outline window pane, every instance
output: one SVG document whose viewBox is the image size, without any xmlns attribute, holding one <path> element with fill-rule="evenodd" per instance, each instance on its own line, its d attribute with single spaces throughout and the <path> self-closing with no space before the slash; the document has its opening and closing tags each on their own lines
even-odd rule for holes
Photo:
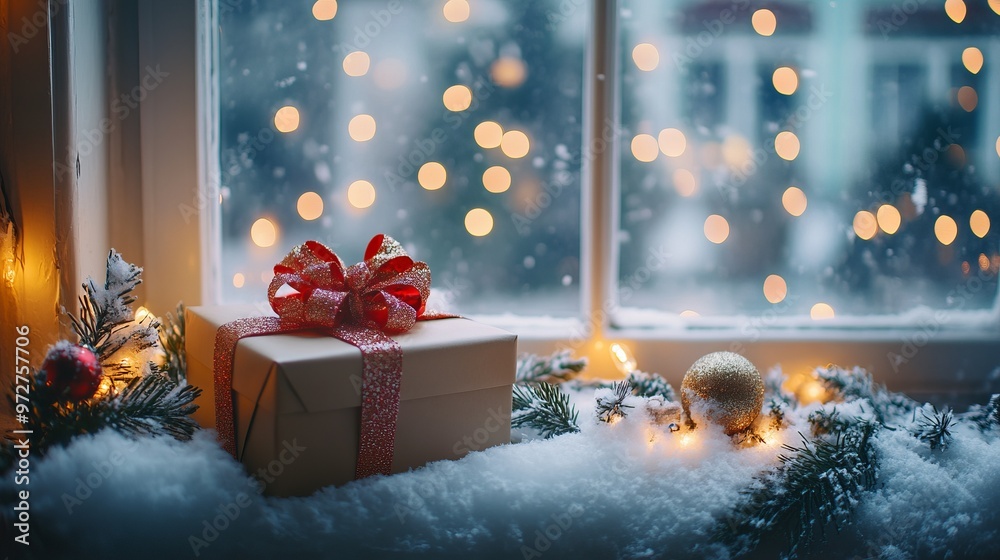
<svg viewBox="0 0 1000 560">
<path fill-rule="evenodd" d="M 445 306 L 466 313 L 576 314 L 579 300 L 581 118 L 586 5 L 565 13 L 557 0 L 539 2 L 450 0 L 446 2 L 308 1 L 262 0 L 250 3 L 220 2 L 220 148 L 224 300 L 258 301 L 264 298 L 271 267 L 292 247 L 310 238 L 325 242 L 348 263 L 360 261 L 365 244 L 376 233 L 386 233 L 400 240 L 413 257 L 431 264 L 435 289 L 445 290 Z"/>
<path fill-rule="evenodd" d="M 1000 50 L 994 38 L 1000 31 L 1000 14 L 988 2 L 957 2 L 947 12 L 943 2 L 795 1 L 752 3 L 745 0 L 668 2 L 655 0 L 624 0 L 619 7 L 622 140 L 620 154 L 621 223 L 619 281 L 632 289 L 623 292 L 620 323 L 707 323 L 704 317 L 773 312 L 778 317 L 811 318 L 911 314 L 910 320 L 929 317 L 929 309 L 988 310 L 996 300 L 1000 204 Z M 650 276 L 641 271 L 652 254 L 667 253 L 664 264 Z"/>
</svg>

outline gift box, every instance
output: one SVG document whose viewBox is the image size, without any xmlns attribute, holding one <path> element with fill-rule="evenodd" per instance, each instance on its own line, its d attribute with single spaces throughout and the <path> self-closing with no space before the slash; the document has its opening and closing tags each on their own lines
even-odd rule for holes
<svg viewBox="0 0 1000 560">
<path fill-rule="evenodd" d="M 362 386 L 362 351 L 357 347 L 321 332 L 308 331 L 244 338 L 237 343 L 232 373 L 233 412 L 237 457 L 265 486 L 267 494 L 280 496 L 307 495 L 324 486 L 342 484 L 354 479 L 360 441 Z M 516 367 L 516 335 L 460 317 L 418 322 L 407 332 L 393 335 L 404 355 L 391 473 L 402 472 L 436 460 L 457 459 L 470 452 L 509 442 L 512 390 Z M 216 427 L 213 357 L 216 332 L 223 324 L 262 313 L 254 306 L 189 307 L 186 312 L 186 343 L 188 382 L 203 389 L 195 419 L 206 428 Z"/>
</svg>

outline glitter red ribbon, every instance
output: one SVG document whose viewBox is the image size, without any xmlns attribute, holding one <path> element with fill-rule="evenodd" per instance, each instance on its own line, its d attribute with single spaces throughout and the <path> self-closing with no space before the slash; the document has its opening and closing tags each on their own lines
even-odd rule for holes
<svg viewBox="0 0 1000 560">
<path fill-rule="evenodd" d="M 232 389 L 233 364 L 237 342 L 242 338 L 307 330 L 319 330 L 361 349 L 363 366 L 361 397 L 362 414 L 356 478 L 390 473 L 399 406 L 403 351 L 389 335 L 408 331 L 418 321 L 452 316 L 425 312 L 425 305 L 430 293 L 431 272 L 426 263 L 413 261 L 398 242 L 386 235 L 377 235 L 367 246 L 363 261 L 347 268 L 334 252 L 319 242 L 309 241 L 295 248 L 276 267 L 268 291 L 270 304 L 278 316 L 245 318 L 225 324 L 217 332 L 214 354 L 216 425 L 223 447 L 236 458 L 236 441 Z"/>
</svg>

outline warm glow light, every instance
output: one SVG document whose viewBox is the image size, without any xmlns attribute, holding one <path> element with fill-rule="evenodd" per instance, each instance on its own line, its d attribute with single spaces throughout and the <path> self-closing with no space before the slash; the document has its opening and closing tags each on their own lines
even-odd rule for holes
<svg viewBox="0 0 1000 560">
<path fill-rule="evenodd" d="M 374 186 L 369 182 L 365 180 L 359 180 L 352 183 L 348 189 L 348 200 L 350 204 L 356 208 L 361 209 L 370 207 L 374 202 L 376 198 L 376 192 Z"/>
<path fill-rule="evenodd" d="M 485 121 L 477 125 L 474 131 L 474 137 L 477 144 L 485 149 L 500 147 L 503 135 L 503 129 L 499 124 L 493 121 Z"/>
<path fill-rule="evenodd" d="M 669 157 L 679 157 L 684 153 L 686 146 L 686 139 L 684 133 L 675 128 L 667 128 L 660 132 L 657 139 L 658 147 L 663 154 Z"/>
<path fill-rule="evenodd" d="M 945 10 L 948 17 L 956 23 L 962 23 L 966 17 L 967 9 L 964 0 L 946 0 L 945 5 Z"/>
<path fill-rule="evenodd" d="M 981 253 L 978 259 L 978 262 L 980 270 L 986 272 L 989 268 L 991 263 L 989 258 L 985 254 Z"/>
<path fill-rule="evenodd" d="M 797 90 L 798 84 L 798 76 L 794 69 L 787 67 L 779 67 L 774 72 L 772 76 L 772 82 L 776 91 L 785 95 L 791 95 Z"/>
<path fill-rule="evenodd" d="M 674 171 L 673 176 L 673 183 L 676 191 L 683 197 L 690 197 L 696 192 L 698 187 L 696 178 L 692 172 L 686 169 L 681 168 Z"/>
<path fill-rule="evenodd" d="M 763 292 L 766 300 L 773 304 L 779 303 L 784 300 L 787 294 L 787 285 L 785 280 L 781 276 L 774 274 L 770 274 L 765 280 L 763 284 Z"/>
<path fill-rule="evenodd" d="M 500 57 L 491 65 L 491 75 L 493 82 L 502 87 L 509 88 L 514 88 L 519 86 L 525 81 L 527 74 L 527 66 L 520 58 L 510 57 Z"/>
<path fill-rule="evenodd" d="M 790 161 L 794 160 L 798 156 L 800 149 L 800 145 L 798 137 L 792 131 L 781 131 L 775 138 L 775 152 L 783 159 Z"/>
<path fill-rule="evenodd" d="M 436 190 L 441 188 L 445 184 L 447 177 L 447 171 L 441 163 L 432 161 L 426 163 L 421 166 L 418 172 L 418 182 L 420 186 L 427 190 Z"/>
<path fill-rule="evenodd" d="M 782 204 L 784 208 L 790 215 L 798 217 L 803 214 L 807 207 L 808 201 L 804 192 L 796 186 L 789 186 L 784 192 L 782 196 Z"/>
<path fill-rule="evenodd" d="M 610 345 L 609 349 L 613 362 L 618 369 L 626 376 L 634 372 L 637 366 L 637 362 L 630 350 L 628 346 L 623 343 L 616 342 Z"/>
<path fill-rule="evenodd" d="M 876 215 L 879 227 L 886 233 L 890 235 L 896 233 L 901 223 L 901 214 L 893 205 L 885 204 L 878 208 Z"/>
<path fill-rule="evenodd" d="M 946 246 L 951 244 L 956 239 L 958 231 L 957 224 L 954 219 L 946 215 L 942 215 L 937 218 L 934 225 L 935 234 L 939 242 Z"/>
<path fill-rule="evenodd" d="M 343 61 L 343 69 L 348 76 L 357 77 L 364 76 L 368 71 L 370 67 L 370 57 L 365 51 L 356 51 L 348 54 Z"/>
<path fill-rule="evenodd" d="M 758 9 L 753 13 L 751 22 L 754 29 L 758 34 L 767 37 L 765 36 L 772 36 L 776 29 L 776 19 L 775 15 L 771 10 L 765 9 Z"/>
<path fill-rule="evenodd" d="M 996 143 L 995 148 L 999 158 L 1000 156 L 1000 137 L 998 137 Z"/>
<path fill-rule="evenodd" d="M 691 318 L 696 317 L 700 317 L 701 315 L 697 312 L 693 310 L 683 310 L 679 315 L 680 317 Z"/>
<path fill-rule="evenodd" d="M 638 68 L 643 71 L 652 71 L 658 66 L 659 60 L 659 53 L 654 45 L 647 43 L 640 43 L 633 48 L 632 55 L 633 60 Z"/>
<path fill-rule="evenodd" d="M 460 23 L 465 21 L 469 18 L 470 12 L 470 6 L 467 0 L 448 0 L 443 7 L 443 14 L 446 20 L 453 23 Z"/>
<path fill-rule="evenodd" d="M 983 239 L 989 232 L 991 223 L 987 214 L 982 210 L 977 209 L 970 215 L 970 227 L 975 236 Z"/>
<path fill-rule="evenodd" d="M 315 18 L 320 21 L 325 21 L 333 19 L 336 15 L 338 9 L 337 0 L 317 0 L 312 7 L 312 13 Z"/>
<path fill-rule="evenodd" d="M 364 142 L 372 139 L 376 131 L 376 121 L 371 115 L 365 114 L 361 114 L 352 118 L 349 123 L 348 129 L 350 137 L 354 140 L 360 142 Z"/>
<path fill-rule="evenodd" d="M 802 383 L 795 392 L 796 397 L 800 404 L 808 404 L 816 402 L 822 402 L 826 400 L 827 396 L 827 392 L 823 384 L 819 380 L 811 379 Z"/>
<path fill-rule="evenodd" d="M 479 237 L 484 236 L 490 233 L 493 227 L 494 223 L 492 215 L 486 210 L 481 208 L 474 208 L 468 212 L 465 218 L 465 226 L 467 230 L 471 235 Z"/>
<path fill-rule="evenodd" d="M 868 211 L 860 211 L 856 213 L 853 222 L 853 228 L 857 236 L 864 240 L 868 240 L 872 238 L 876 235 L 878 228 L 878 224 L 875 215 Z"/>
<path fill-rule="evenodd" d="M 998 15 L 1000 15 L 1000 0 L 988 0 L 989 5 L 992 10 Z"/>
<path fill-rule="evenodd" d="M 970 86 L 962 86 L 958 91 L 956 96 L 959 104 L 966 112 L 971 112 L 978 106 L 978 95 L 975 89 Z"/>
<path fill-rule="evenodd" d="M 284 106 L 277 111 L 274 118 L 274 123 L 275 127 L 279 132 L 286 133 L 292 132 L 298 128 L 300 123 L 300 115 L 298 110 L 292 106 Z"/>
<path fill-rule="evenodd" d="M 322 198 L 316 192 L 306 192 L 299 197 L 297 203 L 297 210 L 300 216 L 305 220 L 309 221 L 317 219 L 322 215 L 324 206 Z"/>
<path fill-rule="evenodd" d="M 834 309 L 828 304 L 820 302 L 813 305 L 810 311 L 810 317 L 814 320 L 822 320 L 834 318 L 835 314 Z"/>
<path fill-rule="evenodd" d="M 631 150 L 634 157 L 641 162 L 650 162 L 655 160 L 658 156 L 659 150 L 657 139 L 648 134 L 639 134 L 634 137 L 631 142 Z"/>
<path fill-rule="evenodd" d="M 482 178 L 483 184 L 487 191 L 494 193 L 501 193 L 507 191 L 511 184 L 511 176 L 508 170 L 501 166 L 492 166 L 484 172 Z"/>
<path fill-rule="evenodd" d="M 978 74 L 982 67 L 984 62 L 983 54 L 979 48 L 975 47 L 967 47 L 962 54 L 962 58 L 963 64 L 968 71 L 973 74 Z"/>
<path fill-rule="evenodd" d="M 147 319 L 152 315 L 146 307 L 141 306 L 135 311 L 134 317 L 135 323 L 141 323 Z"/>
<path fill-rule="evenodd" d="M 706 219 L 704 225 L 704 233 L 707 239 L 713 243 L 720 244 L 724 242 L 728 237 L 730 232 L 730 228 L 727 220 L 723 217 L 719 215 L 713 214 Z"/>
<path fill-rule="evenodd" d="M 739 170 L 751 160 L 751 146 L 749 142 L 741 136 L 735 134 L 726 137 L 722 144 L 722 153 L 723 159 L 730 168 L 735 170 Z"/>
<path fill-rule="evenodd" d="M 277 236 L 277 228 L 268 218 L 260 218 L 254 222 L 251 228 L 251 240 L 258 246 L 264 248 L 272 246 L 276 242 Z"/>
<path fill-rule="evenodd" d="M 689 433 L 685 433 L 679 437 L 679 445 L 682 447 L 688 447 L 694 444 L 696 440 L 692 433 L 688 432 Z"/>
<path fill-rule="evenodd" d="M 472 100 L 472 92 L 467 86 L 461 85 L 454 85 L 446 89 L 442 97 L 444 106 L 449 110 L 455 112 L 464 111 L 470 107 Z"/>
<path fill-rule="evenodd" d="M 500 147 L 502 152 L 509 157 L 514 159 L 521 158 L 527 155 L 530 149 L 530 145 L 529 140 L 526 134 L 517 130 L 511 130 L 506 132 L 502 135 Z"/>
<path fill-rule="evenodd" d="M 238 288 L 242 288 L 245 284 L 245 278 L 244 274 L 240 273 L 236 273 L 233 277 L 232 282 L 234 287 Z"/>
</svg>

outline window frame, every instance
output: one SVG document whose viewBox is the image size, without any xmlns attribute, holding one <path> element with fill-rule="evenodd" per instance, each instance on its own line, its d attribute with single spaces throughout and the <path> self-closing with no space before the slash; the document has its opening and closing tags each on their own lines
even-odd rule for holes
<svg viewBox="0 0 1000 560">
<path fill-rule="evenodd" d="M 826 326 L 796 330 L 775 328 L 765 313 L 725 328 L 643 329 L 615 327 L 611 319 L 619 302 L 617 233 L 619 226 L 618 156 L 622 138 L 618 124 L 620 92 L 617 78 L 618 49 L 617 0 L 593 0 L 576 4 L 582 9 L 590 9 L 591 38 L 586 48 L 584 107 L 584 157 L 582 177 L 581 317 L 556 327 L 519 329 L 519 352 L 545 353 L 566 348 L 591 358 L 591 376 L 612 376 L 617 373 L 607 348 L 611 342 L 624 342 L 632 349 L 640 369 L 657 370 L 676 384 L 692 361 L 712 350 L 733 350 L 744 354 L 764 372 L 779 364 L 786 373 L 799 374 L 828 363 L 863 366 L 892 388 L 918 394 L 983 393 L 997 367 L 996 350 L 1000 341 L 1000 295 L 994 304 L 992 325 L 981 331 L 950 328 L 955 312 L 936 324 L 881 328 L 849 328 Z M 170 63 L 185 103 L 145 103 L 142 107 L 142 188 L 145 212 L 157 213 L 157 225 L 144 228 L 144 254 L 177 258 L 177 247 L 187 246 L 187 259 L 195 246 L 198 275 L 183 277 L 147 267 L 147 280 L 158 312 L 168 309 L 166 301 L 183 299 L 193 304 L 219 301 L 219 222 L 217 212 L 199 211 L 197 228 L 185 223 L 182 212 L 161 210 L 193 204 L 191 189 L 164 188 L 163 170 L 184 170 L 190 184 L 197 184 L 193 202 L 214 209 L 219 190 L 217 119 L 217 94 L 211 84 L 217 70 L 218 48 L 214 39 L 219 7 L 230 8 L 229 0 L 192 0 L 158 8 L 154 0 L 140 0 L 140 66 Z M 145 125 L 166 118 L 184 121 L 188 126 L 157 130 Z M 159 147 L 191 145 L 190 130 L 197 131 L 196 153 Z M 186 50 L 177 54 L 177 41 L 197 41 L 193 56 Z M 181 231 L 182 236 L 163 235 L 163 231 Z M 941 376 L 941 371 L 956 371 L 955 376 Z"/>
</svg>

